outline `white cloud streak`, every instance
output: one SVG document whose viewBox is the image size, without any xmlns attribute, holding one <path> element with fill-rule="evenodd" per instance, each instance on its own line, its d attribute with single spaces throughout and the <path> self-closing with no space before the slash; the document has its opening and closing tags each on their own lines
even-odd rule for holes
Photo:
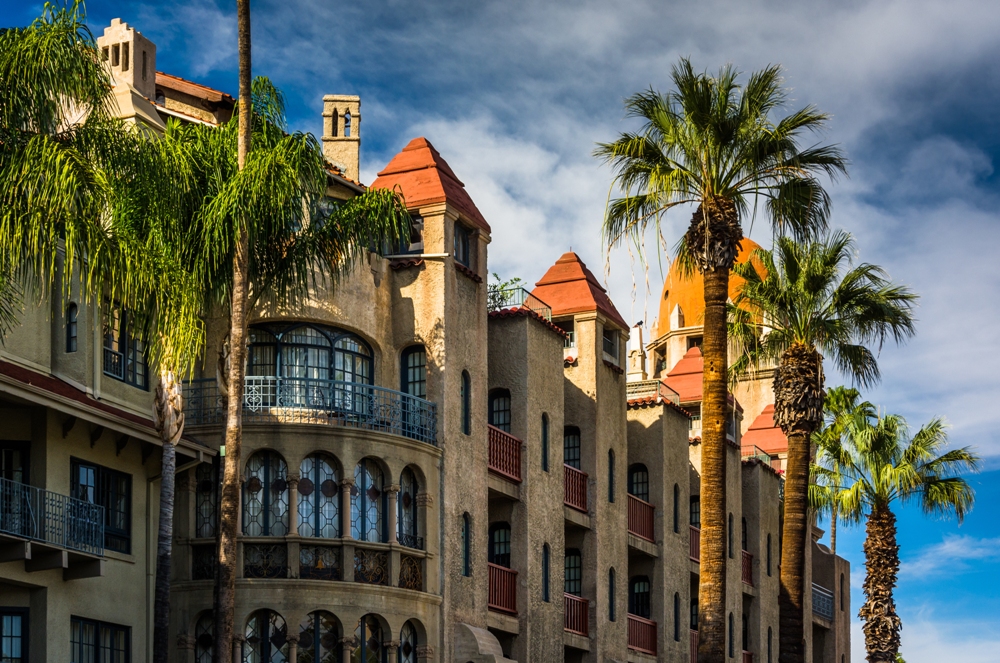
<svg viewBox="0 0 1000 663">
<path fill-rule="evenodd" d="M 900 571 L 900 581 L 915 578 L 923 579 L 932 576 L 946 576 L 966 572 L 974 569 L 981 570 L 983 564 L 994 564 L 1000 562 L 1000 537 L 992 538 L 979 538 L 967 536 L 947 536 L 942 542 L 925 548 L 912 558 L 902 560 Z"/>
</svg>

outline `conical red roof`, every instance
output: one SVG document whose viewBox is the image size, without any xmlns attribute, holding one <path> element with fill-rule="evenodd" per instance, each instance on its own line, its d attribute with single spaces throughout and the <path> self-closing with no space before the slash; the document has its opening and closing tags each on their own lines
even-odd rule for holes
<svg viewBox="0 0 1000 663">
<path fill-rule="evenodd" d="M 768 404 L 743 436 L 741 442 L 743 447 L 755 446 L 770 454 L 786 452 L 788 447 L 787 438 L 779 427 L 775 425 L 773 417 L 774 413 L 774 404 Z"/>
<path fill-rule="evenodd" d="M 628 330 L 629 326 L 623 319 L 593 274 L 573 251 L 563 254 L 536 284 L 536 288 L 531 293 L 551 307 L 553 316 L 557 316 L 597 310 L 601 312 L 624 330 Z"/>
<path fill-rule="evenodd" d="M 370 188 L 377 189 L 391 189 L 399 187 L 410 210 L 423 205 L 446 202 L 457 210 L 463 217 L 485 231 L 490 232 L 489 225 L 449 165 L 426 138 L 419 137 L 412 140 L 389 163 L 378 175 Z"/>
<path fill-rule="evenodd" d="M 668 372 L 665 383 L 678 394 L 681 403 L 698 401 L 702 401 L 703 375 L 703 359 L 699 346 L 691 347 L 681 360 Z"/>
</svg>

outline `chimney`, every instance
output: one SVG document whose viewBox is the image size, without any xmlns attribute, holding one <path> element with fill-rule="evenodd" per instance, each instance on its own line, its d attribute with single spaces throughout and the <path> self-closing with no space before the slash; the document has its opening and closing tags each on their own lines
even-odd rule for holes
<svg viewBox="0 0 1000 663">
<path fill-rule="evenodd" d="M 647 357 L 643 343 L 642 328 L 643 323 L 641 321 L 633 327 L 638 329 L 638 347 L 629 351 L 628 363 L 627 382 L 648 380 L 646 368 Z"/>
<path fill-rule="evenodd" d="M 359 181 L 360 111 L 360 97 L 351 95 L 324 95 L 322 144 L 324 155 L 329 162 L 338 167 L 347 178 L 355 181 Z"/>
<path fill-rule="evenodd" d="M 143 96 L 152 101 L 156 94 L 156 46 L 139 32 L 118 18 L 114 18 L 111 24 L 97 40 L 97 44 L 103 59 L 110 69 L 116 85 L 123 83 L 130 85 Z"/>
</svg>

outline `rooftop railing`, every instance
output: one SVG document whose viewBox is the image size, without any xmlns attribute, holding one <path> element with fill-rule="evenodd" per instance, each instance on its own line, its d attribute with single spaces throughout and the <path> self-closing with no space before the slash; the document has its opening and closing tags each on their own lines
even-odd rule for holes
<svg viewBox="0 0 1000 663">
<path fill-rule="evenodd" d="M 433 402 L 395 390 L 361 383 L 318 379 L 263 376 L 246 376 L 243 402 L 244 423 L 300 423 L 338 425 L 385 432 L 436 445 L 436 406 Z M 187 425 L 224 424 L 226 419 L 226 401 L 215 379 L 201 379 L 184 383 L 184 401 Z"/>
<path fill-rule="evenodd" d="M 812 584 L 812 599 L 813 613 L 818 616 L 832 621 L 834 612 L 834 596 L 832 592 L 825 588 L 816 584 Z"/>
<path fill-rule="evenodd" d="M 69 550 L 96 555 L 104 555 L 104 510 L 102 506 L 14 481 L 0 478 L 0 533 Z"/>
<path fill-rule="evenodd" d="M 626 387 L 627 399 L 630 400 L 642 398 L 656 397 L 660 400 L 669 401 L 676 405 L 679 405 L 679 396 L 675 391 L 659 380 L 645 380 L 639 381 L 627 382 Z"/>
<path fill-rule="evenodd" d="M 745 445 L 741 447 L 741 457 L 743 460 L 756 459 L 769 466 L 771 465 L 772 460 L 770 454 L 769 454 L 755 445 Z"/>
<path fill-rule="evenodd" d="M 525 309 L 530 310 L 550 321 L 552 317 L 551 307 L 522 287 L 501 287 L 497 285 L 489 285 L 487 292 L 487 305 L 490 312 L 508 309 Z"/>
</svg>

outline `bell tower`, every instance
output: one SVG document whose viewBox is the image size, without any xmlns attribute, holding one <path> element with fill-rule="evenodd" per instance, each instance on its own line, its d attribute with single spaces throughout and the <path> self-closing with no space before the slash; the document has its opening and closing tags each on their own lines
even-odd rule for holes
<svg viewBox="0 0 1000 663">
<path fill-rule="evenodd" d="M 357 181 L 359 177 L 360 116 L 360 97 L 352 95 L 325 95 L 324 99 L 322 144 L 325 158 L 340 169 L 347 178 Z"/>
<path fill-rule="evenodd" d="M 155 99 L 156 61 L 156 45 L 119 18 L 114 18 L 97 41 L 103 59 L 109 67 L 117 85 L 124 82 L 131 86 L 140 94 L 150 100 Z"/>
</svg>

